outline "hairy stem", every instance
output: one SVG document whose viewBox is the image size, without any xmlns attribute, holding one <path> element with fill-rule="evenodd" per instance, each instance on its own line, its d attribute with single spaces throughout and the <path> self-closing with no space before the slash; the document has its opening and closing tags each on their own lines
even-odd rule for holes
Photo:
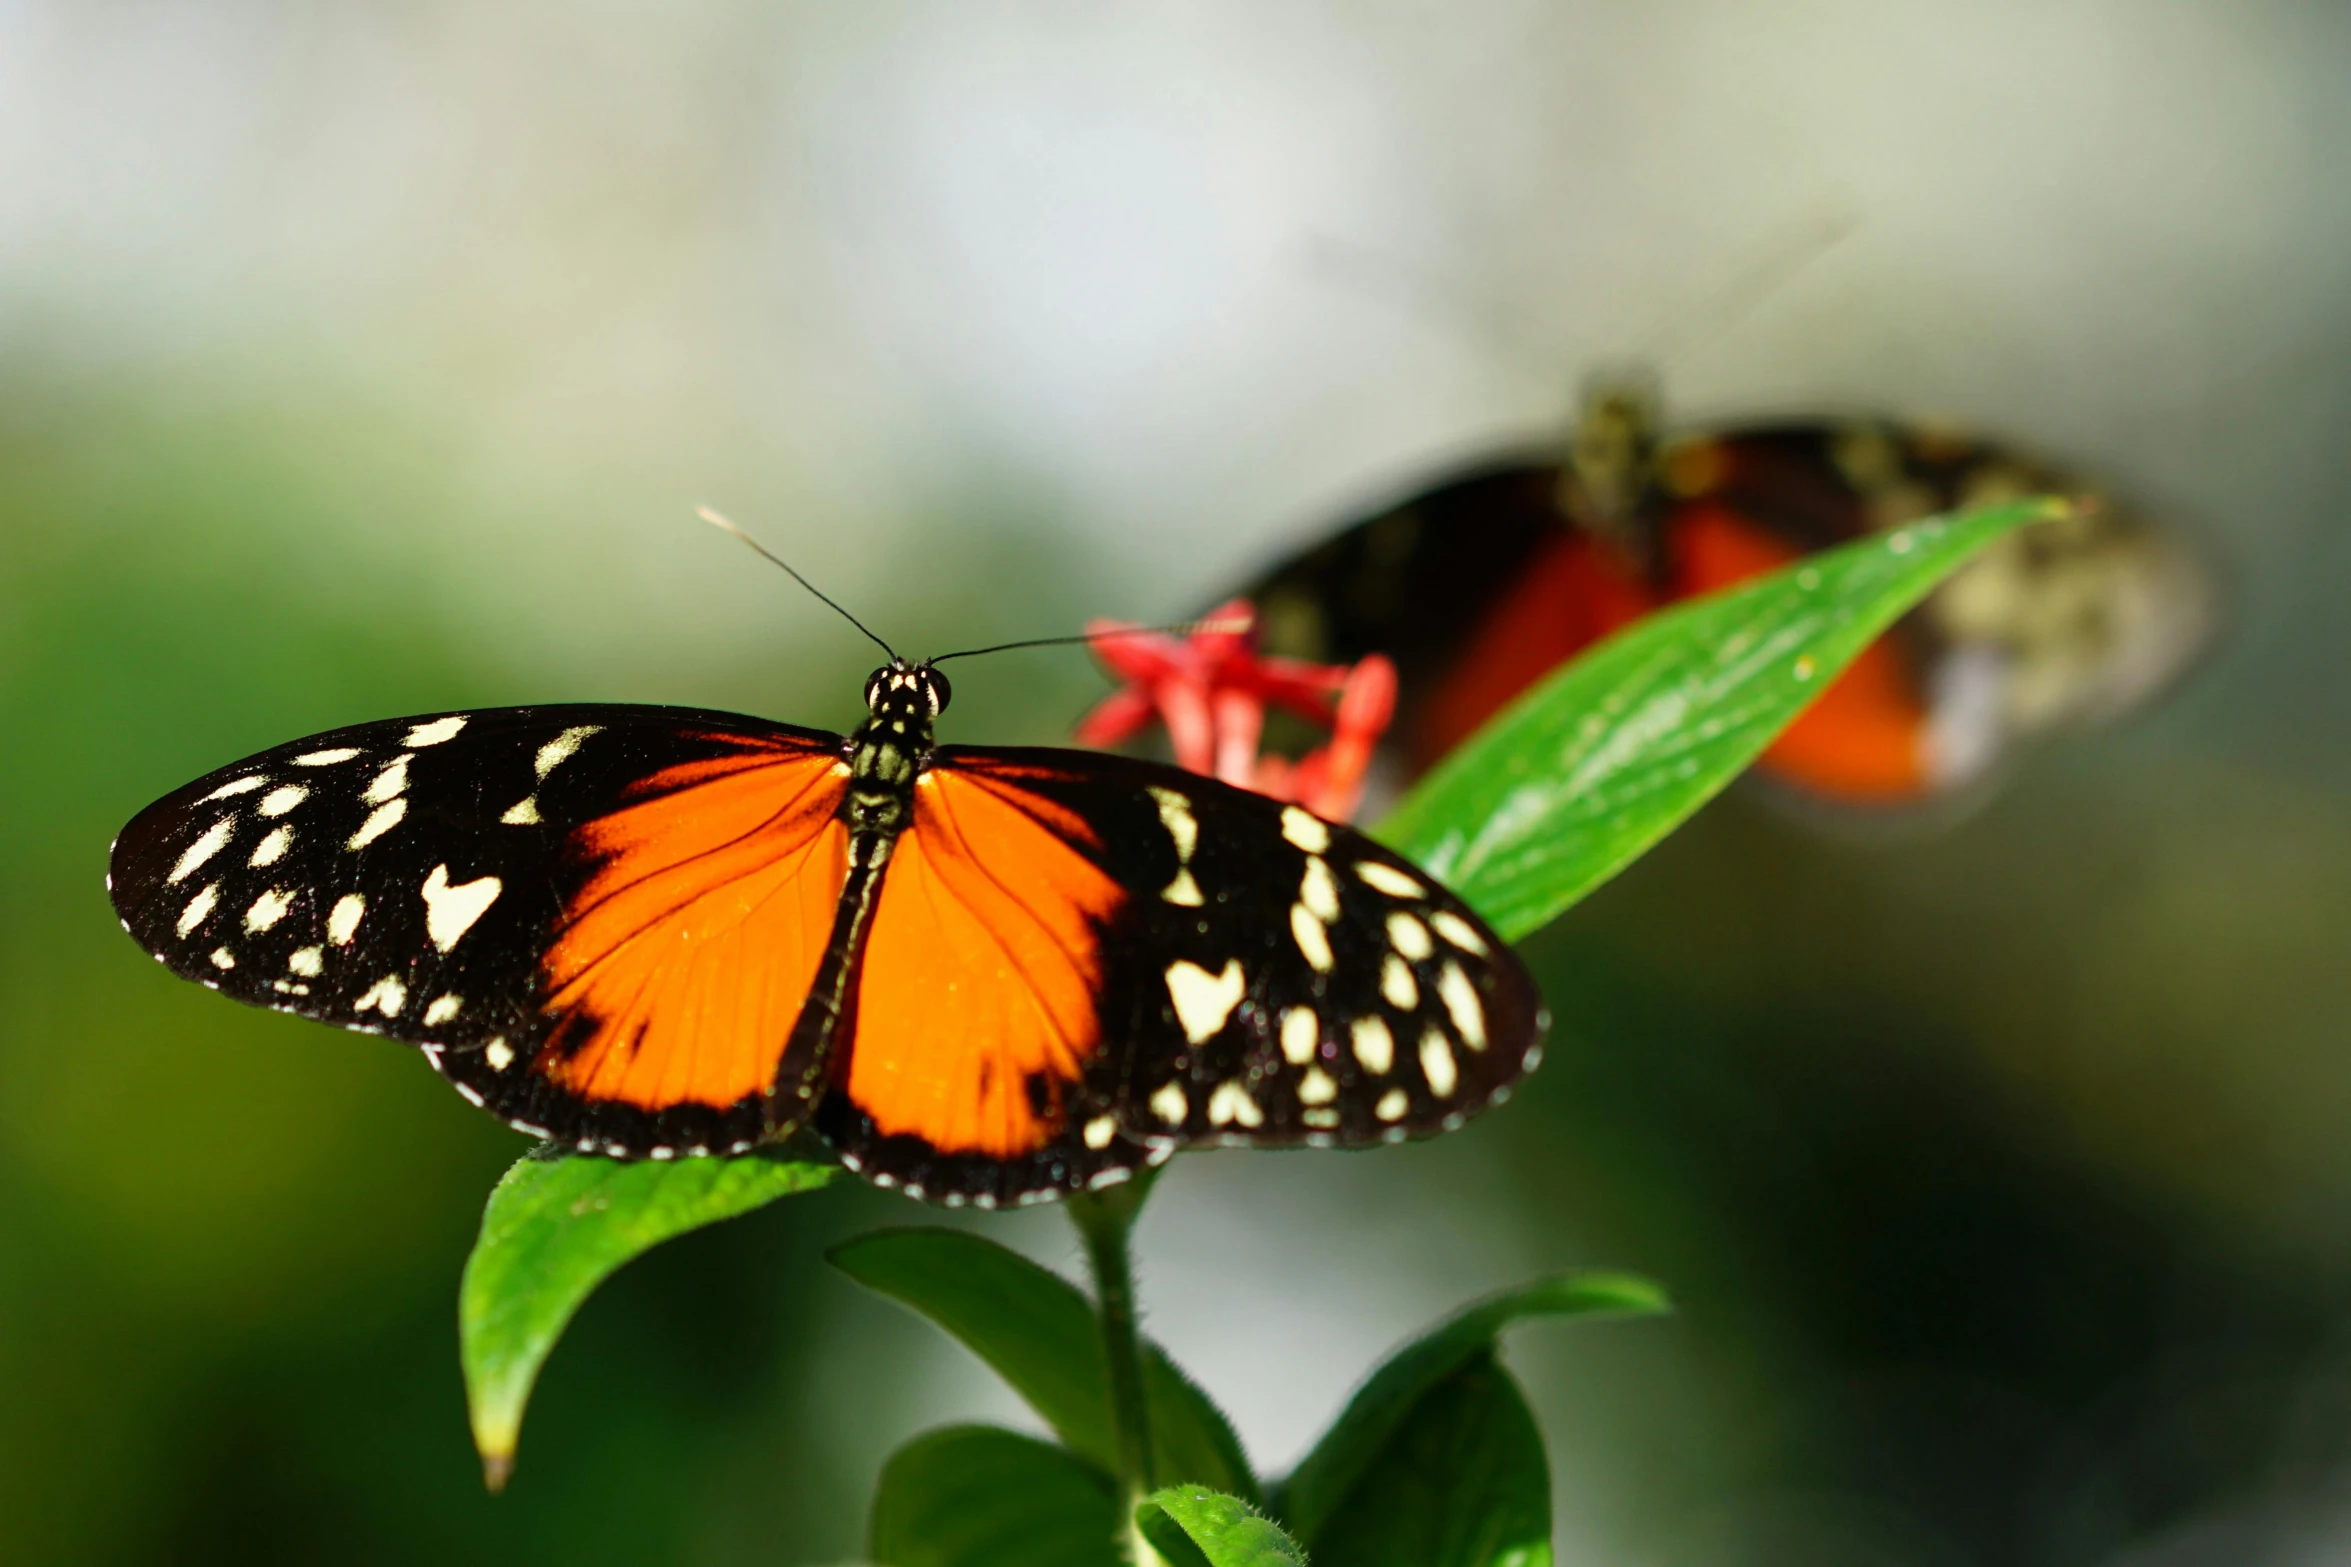
<svg viewBox="0 0 2351 1567">
<path fill-rule="evenodd" d="M 1148 1169 L 1126 1184 L 1098 1193 L 1080 1194 L 1069 1199 L 1068 1210 L 1085 1244 L 1093 1279 L 1105 1353 L 1130 1550 L 1140 1563 L 1157 1560 L 1132 1527 L 1133 1508 L 1155 1485 L 1153 1445 L 1141 1350 L 1129 1244 L 1131 1232 L 1157 1172 Z"/>
</svg>

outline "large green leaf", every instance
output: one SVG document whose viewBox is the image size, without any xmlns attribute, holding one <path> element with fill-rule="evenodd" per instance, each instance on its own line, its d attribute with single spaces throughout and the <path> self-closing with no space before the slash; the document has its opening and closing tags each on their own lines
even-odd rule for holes
<svg viewBox="0 0 2351 1567">
<path fill-rule="evenodd" d="M 1244 1500 L 1195 1485 L 1162 1489 L 1147 1497 L 1138 1509 L 1137 1522 L 1149 1543 L 1171 1567 L 1305 1567 L 1307 1556 L 1278 1526 L 1259 1515 Z"/>
<path fill-rule="evenodd" d="M 461 1283 L 459 1316 L 461 1353 L 474 1435 L 490 1488 L 501 1488 L 511 1467 L 523 1412 L 538 1371 L 577 1308 L 605 1277 L 636 1256 L 671 1237 L 825 1184 L 839 1169 L 771 1154 L 661 1162 L 625 1162 L 595 1157 L 566 1157 L 541 1149 L 517 1162 L 493 1189 Z"/>
<path fill-rule="evenodd" d="M 1107 1472 L 1062 1446 L 993 1427 L 959 1426 L 930 1431 L 899 1448 L 882 1469 L 872 1510 L 868 1551 L 877 1567 L 1123 1567 L 1117 1544 L 1120 1522 L 1116 1483 Z"/>
<path fill-rule="evenodd" d="M 1727 785 L 1881 632 L 1977 550 L 2015 527 L 2057 514 L 2062 502 L 2032 501 L 1913 525 L 1814 556 L 1782 571 L 1644 619 L 1573 660 L 1521 697 L 1433 771 L 1376 830 L 1382 839 L 1430 868 L 1512 940 L 1543 926 L 1630 862 Z"/>
<path fill-rule="evenodd" d="M 1590 1272 L 1552 1276 L 1502 1293 L 1468 1307 L 1394 1353 L 1360 1387 L 1336 1421 L 1282 1486 L 1277 1510 L 1299 1539 L 1318 1539 L 1348 1495 L 1387 1450 L 1416 1404 L 1438 1385 L 1474 1359 L 1489 1354 L 1496 1334 L 1529 1316 L 1650 1316 L 1671 1309 L 1663 1291 L 1650 1281 L 1624 1274 Z"/>
<path fill-rule="evenodd" d="M 1548 1461 L 1538 1426 L 1516 1383 L 1487 1351 L 1467 1360 L 1418 1398 L 1318 1533 L 1302 1536 L 1314 1559 L 1356 1567 L 1550 1567 L 1551 1516 Z"/>
<path fill-rule="evenodd" d="M 1096 1316 L 1085 1296 L 1066 1280 L 1016 1253 L 968 1232 L 927 1227 L 880 1231 L 842 1244 L 828 1255 L 855 1280 L 918 1311 L 965 1344 L 1014 1388 L 1072 1449 L 1111 1471 L 1117 1463 L 1105 1353 Z M 1253 1499 L 1259 1492 L 1239 1442 L 1221 1411 L 1154 1345 L 1145 1345 L 1144 1368 L 1156 1467 L 1164 1479 L 1197 1482 Z"/>
</svg>

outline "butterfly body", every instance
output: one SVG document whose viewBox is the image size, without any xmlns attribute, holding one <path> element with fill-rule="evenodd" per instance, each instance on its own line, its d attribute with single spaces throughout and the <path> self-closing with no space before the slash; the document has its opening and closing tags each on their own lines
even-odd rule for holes
<svg viewBox="0 0 2351 1567">
<path fill-rule="evenodd" d="M 1259 606 L 1268 653 L 1336 662 L 1382 652 L 1397 662 L 1403 694 L 1389 759 L 1406 778 L 1430 766 L 1518 693 L 1586 646 L 1651 611 L 1936 513 L 2048 492 L 2083 497 L 2081 481 L 2011 450 L 1928 427 L 1878 419 L 1789 420 L 1664 433 L 1650 397 L 1635 385 L 1597 388 L 1564 450 L 1507 455 L 1458 473 L 1278 564 L 1242 592 Z M 2210 581 L 2180 540 L 2095 497 L 2065 520 L 2037 525 L 1986 551 L 1864 655 L 1767 754 L 1758 769 L 1794 794 L 1846 810 L 1878 811 L 1963 796 L 1988 779 L 2032 736 L 2128 711 L 2177 674 L 2202 650 L 2212 623 Z"/>
<path fill-rule="evenodd" d="M 466 1098 L 522 1129 L 595 1154 L 656 1159 L 742 1151 L 810 1126 L 871 1180 L 951 1205 L 1028 1202 L 1118 1180 L 1186 1145 L 1367 1145 L 1445 1130 L 1500 1099 L 1538 1061 L 1545 1019 L 1532 983 L 1507 947 L 1423 872 L 1350 829 L 1213 781 L 1134 759 L 1063 750 L 941 747 L 933 733 L 949 687 L 934 668 L 893 662 L 867 683 L 868 717 L 848 737 L 719 712 L 631 706 L 513 708 L 385 721 L 295 741 L 198 779 L 135 817 L 113 847 L 108 885 L 127 930 L 173 971 L 241 1000 L 415 1043 Z"/>
</svg>

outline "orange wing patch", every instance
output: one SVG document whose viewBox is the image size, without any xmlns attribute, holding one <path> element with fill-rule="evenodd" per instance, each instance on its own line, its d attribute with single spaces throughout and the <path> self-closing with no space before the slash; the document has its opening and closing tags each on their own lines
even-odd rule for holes
<svg viewBox="0 0 2351 1567">
<path fill-rule="evenodd" d="M 533 1064 L 542 1077 L 585 1100 L 623 1102 L 651 1112 L 686 1103 L 726 1107 L 767 1089 L 829 937 L 846 870 L 847 831 L 833 816 L 845 785 L 831 756 L 754 752 L 672 767 L 646 781 L 652 797 L 591 823 L 580 834 L 583 847 L 604 861 L 567 911 L 567 927 L 544 960 L 545 1010 L 559 1019 Z"/>
<path fill-rule="evenodd" d="M 1630 565 L 1620 562 L 1607 547 L 1580 531 L 1562 530 L 1529 562 L 1479 625 L 1439 687 L 1430 696 L 1412 740 L 1416 768 L 1425 769 L 1470 736 L 1486 720 L 1557 665 L 1656 607 L 1656 600 Z"/>
<path fill-rule="evenodd" d="M 1927 715 L 1909 666 L 1895 643 L 1882 638 L 1865 649 L 1765 753 L 1764 764 L 1787 778 L 1829 794 L 1857 800 L 1903 800 L 1928 790 Z M 1802 553 L 1716 506 L 1693 507 L 1676 536 L 1681 569 L 1676 589 L 1691 595 L 1728 587 L 1795 562 Z"/>
<path fill-rule="evenodd" d="M 1092 835 L 1075 815 L 1010 783 L 937 768 L 918 785 L 913 826 L 896 841 L 864 959 L 845 1091 L 884 1135 L 918 1135 L 940 1151 L 1012 1158 L 1044 1147 L 1062 1127 L 1067 1086 L 1076 1082 L 1101 1041 L 1096 1002 L 1101 970 L 1097 933 L 1125 894 L 1076 847 Z"/>
</svg>

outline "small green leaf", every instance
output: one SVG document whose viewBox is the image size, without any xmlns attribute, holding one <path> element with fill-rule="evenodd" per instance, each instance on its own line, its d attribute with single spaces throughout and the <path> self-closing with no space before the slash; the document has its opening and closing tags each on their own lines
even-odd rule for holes
<svg viewBox="0 0 2351 1567">
<path fill-rule="evenodd" d="M 1182 1486 L 1155 1491 L 1140 1504 L 1135 1518 L 1144 1535 L 1171 1567 L 1305 1567 L 1306 1555 L 1278 1526 L 1259 1515 L 1242 1499 L 1198 1486 Z"/>
<path fill-rule="evenodd" d="M 960 1341 L 1006 1380 L 1071 1448 L 1110 1471 L 1117 1463 L 1104 1347 L 1093 1307 L 1074 1285 L 1018 1254 L 969 1232 L 930 1228 L 880 1231 L 836 1246 L 829 1259 L 858 1282 L 921 1313 Z M 1218 1407 L 1155 1345 L 1146 1344 L 1143 1363 L 1156 1466 L 1164 1478 L 1197 1482 L 1252 1498 L 1259 1492 L 1237 1437 Z"/>
<path fill-rule="evenodd" d="M 1550 1567 L 1551 1516 L 1549 1467 L 1539 1429 L 1517 1384 L 1488 1351 L 1473 1356 L 1419 1397 L 1319 1532 L 1303 1537 L 1315 1559 L 1357 1567 Z"/>
<path fill-rule="evenodd" d="M 900 1448 L 883 1467 L 873 1505 L 868 1550 L 877 1567 L 1122 1567 L 1116 1541 L 1121 1526 L 1116 1484 L 1109 1474 L 1064 1447 L 994 1427 L 962 1426 L 929 1431 Z"/>
<path fill-rule="evenodd" d="M 1814 556 L 1768 576 L 1643 619 L 1575 659 L 1534 687 L 1431 772 L 1378 828 L 1377 835 L 1445 880 L 1507 937 L 1514 940 L 1548 923 L 1638 856 L 1727 785 L 1881 632 L 1977 550 L 2014 528 L 2059 514 L 2063 503 L 2043 499 L 1919 523 Z"/>
<path fill-rule="evenodd" d="M 1335 1422 L 1282 1486 L 1277 1511 L 1300 1539 L 1318 1539 L 1355 1485 L 1384 1452 L 1417 1402 L 1473 1358 L 1489 1353 L 1494 1338 L 1513 1323 L 1534 1316 L 1642 1316 L 1669 1311 L 1669 1299 L 1655 1283 L 1627 1274 L 1589 1272 L 1552 1276 L 1509 1290 L 1466 1308 L 1397 1351 L 1363 1383 Z"/>
<path fill-rule="evenodd" d="M 492 1192 L 460 1286 L 461 1355 L 474 1434 L 490 1489 L 499 1490 L 510 1471 L 524 1409 L 539 1369 L 579 1305 L 611 1273 L 644 1251 L 678 1234 L 756 1209 L 778 1198 L 823 1186 L 838 1169 L 770 1154 L 660 1162 L 623 1162 L 604 1158 L 551 1156 L 543 1148 L 515 1163 Z"/>
</svg>

